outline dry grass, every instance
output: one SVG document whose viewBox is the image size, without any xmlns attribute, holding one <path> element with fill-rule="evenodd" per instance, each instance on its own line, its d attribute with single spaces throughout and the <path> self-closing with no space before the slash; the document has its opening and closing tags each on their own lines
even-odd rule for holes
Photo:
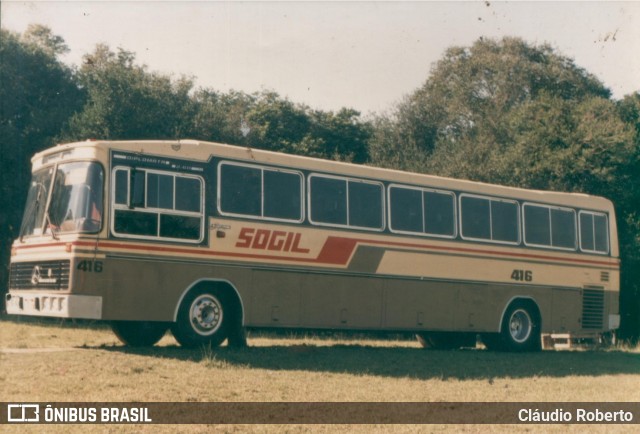
<svg viewBox="0 0 640 434">
<path fill-rule="evenodd" d="M 156 348 L 132 349 L 121 346 L 108 328 L 98 325 L 79 325 L 51 322 L 44 323 L 3 320 L 0 324 L 0 401 L 301 401 L 480 401 L 559 401 L 640 401 L 640 348 L 621 348 L 605 351 L 547 351 L 536 354 L 502 354 L 480 350 L 424 351 L 413 341 L 339 338 L 335 339 L 310 336 L 284 337 L 254 335 L 249 338 L 249 348 L 227 348 L 188 350 L 179 348 L 171 336 L 166 336 Z M 538 432 L 540 427 L 463 425 L 454 427 L 433 425 L 341 426 L 292 425 L 282 426 L 154 426 L 133 428 L 149 432 L 195 432 L 216 430 L 224 432 L 324 432 L 347 431 L 441 432 L 528 431 Z M 84 426 L 75 428 L 97 432 L 120 432 L 122 426 Z M 577 426 L 544 426 L 544 431 L 583 432 L 586 427 Z M 588 431 L 629 432 L 626 426 L 592 426 Z M 40 426 L 33 431 L 67 432 L 72 426 Z"/>
</svg>

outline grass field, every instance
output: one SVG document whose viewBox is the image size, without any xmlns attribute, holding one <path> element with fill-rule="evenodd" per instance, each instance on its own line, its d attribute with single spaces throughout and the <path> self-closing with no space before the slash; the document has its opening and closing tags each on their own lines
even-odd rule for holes
<svg viewBox="0 0 640 434">
<path fill-rule="evenodd" d="M 122 346 L 106 326 L 54 321 L 37 322 L 0 319 L 0 401 L 193 401 L 197 402 L 220 401 L 324 401 L 403 402 L 407 401 L 552 402 L 581 401 L 585 402 L 640 401 L 640 348 L 617 348 L 606 350 L 545 351 L 537 354 L 506 354 L 481 350 L 427 351 L 411 340 L 389 340 L 359 337 L 277 336 L 262 334 L 249 335 L 249 347 L 188 350 L 180 348 L 169 334 L 155 348 L 133 349 Z M 187 426 L 155 425 L 128 427 L 132 432 L 258 432 L 452 432 L 456 431 L 471 432 L 584 432 L 587 427 L 578 425 L 517 426 L 501 425 L 366 425 L 362 426 L 318 425 L 251 425 Z M 78 432 L 121 432 L 122 426 L 87 425 L 81 426 L 31 426 L 37 432 L 68 432 L 70 428 Z M 633 432 L 633 426 L 588 426 L 591 432 Z M 13 432 L 24 432 L 25 426 L 15 427 Z"/>
</svg>

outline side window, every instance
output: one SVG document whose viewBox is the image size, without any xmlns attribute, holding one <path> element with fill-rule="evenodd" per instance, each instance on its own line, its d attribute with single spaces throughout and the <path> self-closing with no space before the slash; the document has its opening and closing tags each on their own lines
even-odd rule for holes
<svg viewBox="0 0 640 434">
<path fill-rule="evenodd" d="M 345 226 L 364 229 L 379 230 L 384 229 L 384 207 L 383 184 L 374 182 L 347 178 L 332 177 L 317 175 L 310 175 L 309 180 L 310 212 L 310 221 L 315 224 L 334 226 Z"/>
<path fill-rule="evenodd" d="M 523 206 L 524 218 L 524 227 L 525 225 L 524 236 L 525 244 L 537 246 L 551 246 L 551 233 L 550 208 L 526 204 Z"/>
<path fill-rule="evenodd" d="M 491 240 L 490 200 L 483 198 L 462 196 L 460 200 L 461 204 L 461 234 L 463 238 L 481 239 L 486 240 Z"/>
<path fill-rule="evenodd" d="M 129 171 L 126 169 L 118 169 L 115 171 L 115 175 L 114 198 L 115 204 L 122 205 L 128 205 L 129 201 Z"/>
<path fill-rule="evenodd" d="M 202 212 L 202 184 L 200 180 L 195 178 L 191 178 L 175 177 L 175 209 L 178 211 L 184 211 L 198 213 Z"/>
<path fill-rule="evenodd" d="M 146 205 L 147 207 L 151 208 L 174 209 L 174 176 L 152 173 L 147 174 Z"/>
<path fill-rule="evenodd" d="M 497 241 L 511 243 L 519 243 L 519 213 L 518 204 L 514 202 L 491 200 L 491 218 L 492 240 Z"/>
<path fill-rule="evenodd" d="M 219 168 L 220 173 L 219 188 L 220 211 L 224 213 L 251 216 L 261 216 L 262 172 L 259 168 L 240 166 L 233 164 L 222 163 Z"/>
<path fill-rule="evenodd" d="M 519 234 L 519 210 L 517 202 L 508 200 L 498 199 L 465 195 L 461 195 L 460 201 L 461 217 L 461 234 L 462 238 L 467 239 L 486 240 L 486 241 L 510 244 L 518 244 L 520 239 Z"/>
<path fill-rule="evenodd" d="M 302 221 L 302 175 L 298 173 L 283 172 L 266 170 L 264 172 L 264 217 L 286 220 L 297 221 Z"/>
<path fill-rule="evenodd" d="M 349 222 L 349 226 L 381 230 L 384 228 L 383 186 L 379 184 L 349 180 L 348 183 L 348 190 L 349 204 L 348 208 Z"/>
<path fill-rule="evenodd" d="M 455 237 L 456 230 L 455 207 L 455 194 L 448 192 L 430 190 L 411 187 L 389 186 L 390 229 L 395 232 L 404 232 L 451 238 Z"/>
<path fill-rule="evenodd" d="M 608 220 L 606 214 L 582 211 L 579 212 L 580 227 L 580 247 L 582 251 L 592 253 L 607 254 L 609 250 Z"/>
<path fill-rule="evenodd" d="M 389 189 L 390 223 L 390 227 L 392 231 L 404 232 L 421 233 L 424 231 L 424 223 L 422 197 L 421 190 L 391 186 Z"/>
<path fill-rule="evenodd" d="M 329 178 L 311 175 L 310 180 L 310 218 L 313 223 L 320 223 L 338 225 L 347 225 L 347 181 L 343 179 Z"/>
<path fill-rule="evenodd" d="M 573 210 L 561 209 L 551 209 L 551 221 L 552 247 L 575 250 L 576 248 L 576 224 L 575 211 Z"/>
<path fill-rule="evenodd" d="M 526 245 L 571 250 L 576 250 L 576 226 L 575 211 L 570 209 L 530 204 L 526 203 L 523 207 L 524 215 L 524 240 Z"/>
<path fill-rule="evenodd" d="M 295 222 L 300 222 L 303 218 L 303 204 L 302 199 L 303 189 L 302 174 L 298 172 L 275 169 L 265 167 L 226 162 L 222 162 L 219 166 L 219 211 L 224 215 L 252 217 L 259 219 Z"/>
<path fill-rule="evenodd" d="M 112 231 L 117 235 L 134 238 L 155 238 L 191 242 L 200 242 L 204 235 L 203 181 L 200 177 L 164 172 L 115 168 L 113 179 L 113 206 Z"/>
<path fill-rule="evenodd" d="M 424 221 L 425 233 L 438 236 L 451 237 L 455 237 L 455 195 L 452 193 L 429 191 L 423 191 L 424 211 Z"/>
</svg>

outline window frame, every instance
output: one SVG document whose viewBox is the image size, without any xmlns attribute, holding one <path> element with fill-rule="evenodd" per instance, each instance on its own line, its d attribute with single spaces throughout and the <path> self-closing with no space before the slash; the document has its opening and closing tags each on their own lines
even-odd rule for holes
<svg viewBox="0 0 640 434">
<path fill-rule="evenodd" d="M 578 214 L 574 208 L 572 208 L 554 205 L 549 205 L 532 202 L 522 202 L 522 212 L 523 242 L 526 247 L 532 247 L 549 249 L 561 251 L 574 252 L 578 251 L 578 242 L 579 232 L 577 217 Z M 527 242 L 526 237 L 526 217 L 525 206 L 533 206 L 547 209 L 549 213 L 550 244 L 548 245 L 532 243 Z M 574 217 L 574 236 L 575 244 L 573 248 L 554 246 L 553 243 L 553 229 L 551 219 L 551 211 L 552 209 L 563 211 L 569 211 L 573 213 Z"/>
<path fill-rule="evenodd" d="M 461 240 L 484 243 L 517 246 L 521 245 L 523 240 L 521 218 L 520 202 L 515 199 L 508 199 L 500 197 L 496 197 L 481 195 L 470 193 L 461 193 L 458 195 L 459 221 L 459 231 Z M 489 202 L 489 230 L 491 239 L 471 237 L 465 236 L 463 232 L 463 216 L 462 201 L 465 197 L 488 200 Z M 516 205 L 517 217 L 516 216 L 517 232 L 518 239 L 515 242 L 511 241 L 493 240 L 493 223 L 491 202 L 496 202 L 511 203 Z"/>
<path fill-rule="evenodd" d="M 301 171 L 292 169 L 252 164 L 227 160 L 222 160 L 217 165 L 217 192 L 216 207 L 219 214 L 223 216 L 242 218 L 256 220 L 290 223 L 303 223 L 305 215 L 305 191 L 304 175 Z M 223 165 L 242 167 L 259 170 L 261 173 L 261 185 L 260 202 L 261 216 L 229 212 L 223 211 L 221 207 L 222 195 L 222 171 L 221 169 Z M 264 174 L 265 170 L 273 172 L 285 173 L 297 175 L 300 180 L 300 219 L 285 219 L 274 217 L 264 217 Z"/>
<path fill-rule="evenodd" d="M 576 226 L 577 226 L 578 235 L 579 251 L 586 253 L 602 255 L 609 255 L 611 248 L 610 232 L 609 221 L 609 217 L 607 213 L 601 212 L 584 210 L 580 210 L 577 214 L 578 221 Z M 594 250 L 584 249 L 582 246 L 582 226 L 580 222 L 580 216 L 583 214 L 587 214 L 592 216 L 592 218 L 596 216 L 602 216 L 605 218 L 606 226 L 606 240 L 607 250 L 605 251 L 596 250 L 595 247 L 596 247 L 595 226 L 595 219 L 593 219 L 592 229 L 594 244 Z"/>
<path fill-rule="evenodd" d="M 402 184 L 392 183 L 387 186 L 388 219 L 388 227 L 390 232 L 395 234 L 410 235 L 415 235 L 425 237 L 429 237 L 445 239 L 456 239 L 459 231 L 458 228 L 458 208 L 456 198 L 456 193 L 452 191 L 435 189 L 426 187 L 411 186 Z M 422 232 L 408 231 L 393 229 L 392 224 L 391 188 L 399 188 L 420 191 L 421 195 L 422 209 Z M 448 235 L 434 234 L 426 232 L 425 219 L 425 208 L 424 193 L 427 192 L 449 195 L 453 198 L 453 227 L 454 231 L 453 235 Z"/>
<path fill-rule="evenodd" d="M 131 171 L 135 167 L 125 166 L 116 166 L 111 169 L 110 192 L 110 197 L 109 202 L 111 206 L 110 215 L 110 229 L 112 234 L 118 237 L 125 238 L 145 240 L 166 241 L 193 244 L 199 244 L 203 242 L 206 236 L 205 229 L 206 218 L 205 205 L 205 192 L 206 184 L 203 177 L 179 172 L 164 171 L 155 169 L 139 168 L 134 169 L 145 172 L 145 184 L 144 207 L 130 208 L 131 192 L 130 177 Z M 157 235 L 140 235 L 117 232 L 115 223 L 117 210 L 142 212 L 157 214 Z M 159 208 L 147 208 L 147 199 L 148 175 L 150 174 L 167 175 L 173 177 L 173 209 Z M 160 236 L 161 220 L 161 214 L 167 215 L 200 218 L 200 235 L 198 239 L 189 239 Z M 177 177 L 192 179 L 199 181 L 201 187 L 200 192 L 200 210 L 198 213 L 189 211 L 175 210 L 176 189 L 175 186 Z M 127 174 L 127 197 L 126 204 L 118 204 L 115 202 L 116 198 L 116 172 L 124 170 Z"/>
<path fill-rule="evenodd" d="M 333 175 L 312 172 L 307 177 L 307 195 L 308 205 L 307 216 L 309 223 L 315 226 L 365 230 L 373 232 L 384 232 L 386 226 L 386 212 L 385 189 L 384 183 L 380 181 L 375 181 L 367 179 L 355 178 L 345 176 Z M 312 219 L 311 182 L 312 178 L 318 178 L 333 179 L 345 181 L 346 185 L 345 197 L 346 199 L 346 213 L 347 225 L 333 223 L 317 222 Z M 381 227 L 377 228 L 357 226 L 349 224 L 350 217 L 349 202 L 349 182 L 361 183 L 380 186 L 381 200 Z"/>
</svg>

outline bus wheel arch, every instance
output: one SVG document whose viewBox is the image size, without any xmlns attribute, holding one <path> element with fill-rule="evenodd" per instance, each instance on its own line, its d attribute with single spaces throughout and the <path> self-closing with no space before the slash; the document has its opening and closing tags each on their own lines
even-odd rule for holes
<svg viewBox="0 0 640 434">
<path fill-rule="evenodd" d="M 242 300 L 235 286 L 225 280 L 212 280 L 201 279 L 189 286 L 181 295 L 176 306 L 173 323 L 171 327 L 172 332 L 177 341 L 184 347 L 195 347 L 204 345 L 217 346 L 228 339 L 229 344 L 238 346 L 245 344 L 243 331 L 244 313 Z"/>
<path fill-rule="evenodd" d="M 541 333 L 542 317 L 540 309 L 538 305 L 534 299 L 530 297 L 515 297 L 507 303 L 500 320 L 500 327 L 498 333 L 491 333 L 483 335 L 482 339 L 486 346 L 492 350 L 510 351 L 514 352 L 531 351 L 537 351 L 541 350 Z"/>
</svg>

